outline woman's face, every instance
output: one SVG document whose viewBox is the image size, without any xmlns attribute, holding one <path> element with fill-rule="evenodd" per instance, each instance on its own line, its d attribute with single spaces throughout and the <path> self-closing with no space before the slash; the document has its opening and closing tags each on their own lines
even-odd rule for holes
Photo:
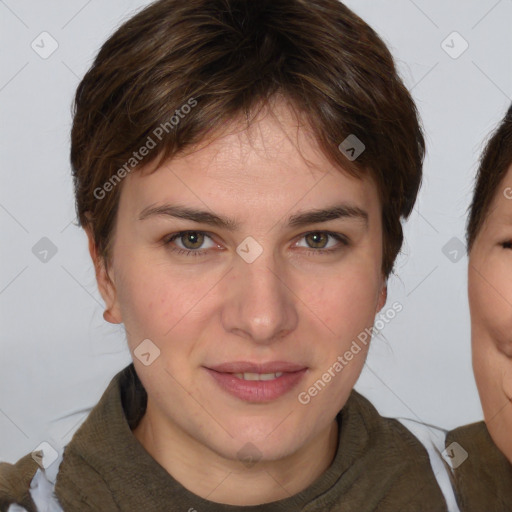
<svg viewBox="0 0 512 512">
<path fill-rule="evenodd" d="M 476 238 L 469 257 L 468 285 L 471 316 L 472 334 L 473 366 L 487 426 L 496 444 L 512 463 L 512 284 L 512 178 L 512 166 L 497 191 L 486 220 Z"/>
<path fill-rule="evenodd" d="M 336 169 L 322 154 L 285 105 L 280 103 L 275 110 L 279 122 L 267 114 L 247 131 L 225 135 L 192 153 L 174 158 L 151 174 L 132 173 L 124 181 L 116 222 L 112 264 L 109 271 L 114 286 L 110 287 L 100 278 L 100 289 L 115 321 L 124 322 L 136 370 L 148 394 L 148 411 L 154 423 L 180 432 L 223 457 L 234 460 L 246 443 L 252 443 L 263 459 L 274 460 L 292 454 L 326 430 L 345 403 L 361 371 L 368 350 L 366 345 L 348 361 L 344 356 L 360 333 L 373 325 L 375 314 L 385 303 L 385 283 L 382 273 L 382 222 L 377 187 L 368 179 L 354 179 Z M 307 392 L 320 379 L 317 391 Z"/>
</svg>

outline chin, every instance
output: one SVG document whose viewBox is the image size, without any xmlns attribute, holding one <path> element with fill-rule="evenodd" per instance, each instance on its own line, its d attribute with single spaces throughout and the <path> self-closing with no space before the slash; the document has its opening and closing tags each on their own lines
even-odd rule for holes
<svg viewBox="0 0 512 512">
<path fill-rule="evenodd" d="M 263 439 L 254 439 L 249 436 L 244 436 L 237 439 L 233 439 L 229 446 L 224 442 L 214 445 L 210 444 L 210 448 L 223 458 L 239 462 L 248 468 L 259 462 L 267 462 L 276 461 L 287 457 L 294 453 L 299 447 L 295 438 L 286 436 L 281 439 L 275 439 L 271 441 Z M 287 445 L 293 439 L 294 446 Z"/>
</svg>

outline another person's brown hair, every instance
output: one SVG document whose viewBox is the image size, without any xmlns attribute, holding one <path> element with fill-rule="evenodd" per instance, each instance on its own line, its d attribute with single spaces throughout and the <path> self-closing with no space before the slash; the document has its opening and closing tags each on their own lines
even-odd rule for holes
<svg viewBox="0 0 512 512">
<path fill-rule="evenodd" d="M 151 4 L 126 22 L 106 41 L 76 92 L 71 151 L 78 221 L 82 227 L 90 227 L 99 253 L 108 265 L 115 218 L 124 176 L 135 168 L 164 160 L 204 140 L 218 129 L 237 119 L 246 119 L 249 126 L 256 110 L 278 94 L 286 98 L 297 111 L 304 115 L 322 150 L 331 161 L 354 176 L 370 175 L 376 182 L 382 204 L 384 242 L 382 269 L 385 276 L 390 273 L 403 241 L 401 220 L 411 213 L 421 181 L 425 143 L 413 100 L 398 75 L 392 57 L 385 44 L 371 28 L 338 0 L 161 0 Z M 364 152 L 354 162 L 337 148 L 350 135 L 355 135 L 365 146 Z M 138 149 L 158 145 L 142 157 Z"/>
<path fill-rule="evenodd" d="M 490 138 L 482 154 L 476 177 L 476 184 L 474 188 L 473 197 L 470 207 L 466 233 L 468 253 L 470 252 L 474 242 L 483 224 L 489 213 L 490 207 L 512 163 L 512 104 L 507 113 Z"/>
</svg>

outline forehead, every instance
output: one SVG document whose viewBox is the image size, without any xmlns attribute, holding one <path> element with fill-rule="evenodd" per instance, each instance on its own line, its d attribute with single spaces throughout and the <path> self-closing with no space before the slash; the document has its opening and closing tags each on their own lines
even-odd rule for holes
<svg viewBox="0 0 512 512">
<path fill-rule="evenodd" d="M 151 204 L 179 199 L 191 202 L 198 206 L 210 206 L 232 208 L 238 207 L 245 212 L 280 212 L 296 205 L 304 206 L 346 201 L 367 207 L 377 206 L 379 201 L 375 184 L 369 176 L 354 177 L 336 165 L 320 150 L 311 129 L 282 101 L 269 112 L 265 112 L 247 128 L 243 123 L 233 123 L 222 132 L 201 143 L 191 151 L 168 160 L 156 170 L 150 169 L 130 174 L 124 183 L 120 206 L 140 210 Z"/>
</svg>

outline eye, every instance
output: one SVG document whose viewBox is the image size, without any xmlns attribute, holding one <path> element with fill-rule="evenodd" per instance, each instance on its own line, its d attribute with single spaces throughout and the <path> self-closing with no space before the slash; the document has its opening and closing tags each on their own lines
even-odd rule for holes
<svg viewBox="0 0 512 512">
<path fill-rule="evenodd" d="M 212 239 L 207 233 L 200 231 L 185 231 L 171 235 L 164 240 L 164 244 L 171 246 L 171 251 L 188 256 L 200 256 L 206 253 L 208 251 L 199 250 L 204 243 L 205 239 L 210 239 L 211 245 L 205 249 L 208 249 L 219 246 L 215 244 Z M 173 247 L 172 243 L 178 243 L 178 247 Z"/>
<path fill-rule="evenodd" d="M 167 236 L 163 241 L 163 245 L 169 246 L 170 250 L 180 255 L 191 256 L 202 256 L 207 254 L 210 249 L 221 247 L 214 242 L 211 236 L 205 232 L 199 231 L 183 231 Z M 317 231 L 304 234 L 300 238 L 306 240 L 306 248 L 314 249 L 305 253 L 319 255 L 340 251 L 345 246 L 350 245 L 348 239 L 341 234 L 321 231 Z M 334 240 L 339 243 L 329 246 L 330 239 Z M 210 245 L 204 247 L 205 240 L 210 240 Z"/>
<path fill-rule="evenodd" d="M 310 254 L 323 254 L 336 252 L 349 245 L 348 239 L 342 235 L 326 231 L 317 231 L 304 234 L 302 237 L 307 243 L 309 247 L 316 250 L 310 251 L 306 251 Z M 339 243 L 328 248 L 329 237 Z"/>
<path fill-rule="evenodd" d="M 503 242 L 500 245 L 505 249 L 512 249 L 512 240 L 507 241 Z"/>
</svg>

